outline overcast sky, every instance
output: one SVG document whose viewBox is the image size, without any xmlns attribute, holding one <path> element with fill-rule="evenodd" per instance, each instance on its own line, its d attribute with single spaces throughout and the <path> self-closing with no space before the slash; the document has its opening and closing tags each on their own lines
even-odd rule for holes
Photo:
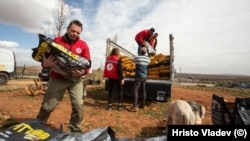
<svg viewBox="0 0 250 141">
<path fill-rule="evenodd" d="M 169 34 L 174 35 L 174 66 L 177 72 L 188 73 L 213 74 L 237 74 L 250 75 L 250 67 L 249 63 L 250 57 L 250 0 L 142 0 L 67 0 L 67 4 L 70 8 L 71 12 L 69 20 L 74 19 L 79 19 L 85 27 L 80 37 L 87 42 L 90 48 L 93 69 L 99 68 L 103 66 L 105 60 L 106 42 L 107 38 L 112 38 L 116 35 L 118 35 L 117 43 L 136 55 L 137 45 L 134 39 L 135 34 L 142 30 L 154 27 L 159 34 L 157 49 L 157 53 L 169 54 Z M 53 17 L 52 11 L 56 9 L 56 0 L 0 0 L 0 47 L 14 50 L 17 60 L 17 64 L 20 66 L 24 65 L 28 66 L 35 65 L 40 65 L 40 63 L 34 61 L 31 57 L 31 49 L 38 45 L 38 33 L 44 33 L 44 24 L 51 20 Z"/>
</svg>

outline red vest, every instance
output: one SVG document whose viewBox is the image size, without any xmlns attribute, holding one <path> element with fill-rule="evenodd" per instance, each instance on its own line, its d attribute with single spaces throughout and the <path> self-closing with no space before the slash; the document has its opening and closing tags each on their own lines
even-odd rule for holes
<svg viewBox="0 0 250 141">
<path fill-rule="evenodd" d="M 112 55 L 110 56 L 106 59 L 104 71 L 104 77 L 109 78 L 115 79 L 119 79 L 118 72 L 118 70 L 117 65 L 120 58 L 118 56 Z"/>
</svg>

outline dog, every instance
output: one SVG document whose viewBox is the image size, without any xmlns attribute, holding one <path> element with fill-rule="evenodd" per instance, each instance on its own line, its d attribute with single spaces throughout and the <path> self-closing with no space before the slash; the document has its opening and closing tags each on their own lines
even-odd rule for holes
<svg viewBox="0 0 250 141">
<path fill-rule="evenodd" d="M 170 102 L 170 104 L 167 111 L 166 119 L 167 125 L 197 125 L 202 124 L 202 120 L 205 116 L 205 107 L 193 101 L 178 100 Z"/>
</svg>

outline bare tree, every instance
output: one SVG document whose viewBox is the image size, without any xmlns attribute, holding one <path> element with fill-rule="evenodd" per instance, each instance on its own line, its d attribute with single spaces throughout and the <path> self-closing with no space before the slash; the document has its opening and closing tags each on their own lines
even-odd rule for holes
<svg viewBox="0 0 250 141">
<path fill-rule="evenodd" d="M 53 38 L 57 36 L 61 36 L 63 33 L 64 28 L 65 30 L 66 22 L 70 13 L 70 9 L 69 8 L 66 4 L 66 0 L 58 0 L 56 6 L 57 4 L 57 7 L 52 14 L 53 16 L 52 22 L 47 22 L 45 27 L 44 28 L 44 34 L 49 37 L 51 37 Z"/>
<path fill-rule="evenodd" d="M 66 0 L 59 0 L 58 2 L 58 6 L 59 6 L 54 15 L 55 32 L 54 36 L 61 36 L 63 32 L 63 30 L 65 27 L 65 23 L 66 23 L 69 12 L 69 8 L 66 7 Z"/>
</svg>

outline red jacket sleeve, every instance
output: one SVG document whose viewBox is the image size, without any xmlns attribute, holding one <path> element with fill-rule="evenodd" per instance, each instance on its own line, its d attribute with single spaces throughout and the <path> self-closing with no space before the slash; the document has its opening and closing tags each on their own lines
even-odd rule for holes
<svg viewBox="0 0 250 141">
<path fill-rule="evenodd" d="M 136 34 L 135 39 L 137 41 L 144 45 L 144 40 L 146 40 L 148 36 L 149 32 L 149 30 L 142 30 L 142 31 Z"/>
<path fill-rule="evenodd" d="M 91 58 L 89 49 L 88 45 L 84 40 L 83 43 L 82 47 L 83 51 L 82 50 L 81 56 L 90 61 L 91 64 Z M 85 70 L 86 73 L 84 74 L 88 74 L 90 70 L 90 68 L 89 68 Z"/>
</svg>

